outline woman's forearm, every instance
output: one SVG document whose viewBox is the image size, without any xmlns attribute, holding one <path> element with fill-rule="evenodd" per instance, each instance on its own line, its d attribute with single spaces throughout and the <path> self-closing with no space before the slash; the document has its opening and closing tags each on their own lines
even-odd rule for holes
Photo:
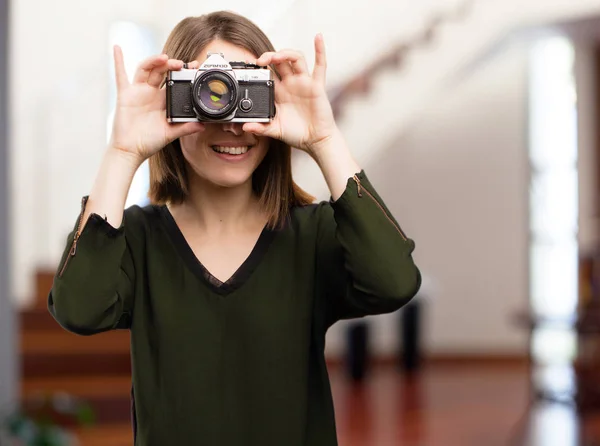
<svg viewBox="0 0 600 446">
<path fill-rule="evenodd" d="M 81 227 L 85 226 L 86 222 L 90 214 L 95 213 L 104 217 L 113 227 L 117 228 L 121 225 L 125 204 L 134 175 L 140 165 L 139 160 L 130 154 L 118 150 L 113 148 L 108 148 L 105 153 L 102 162 L 91 191 L 81 223 Z"/>
<path fill-rule="evenodd" d="M 318 147 L 312 148 L 313 157 L 319 166 L 324 176 L 330 191 L 333 201 L 337 200 L 342 194 L 346 187 L 348 179 L 352 177 L 361 170 L 361 169 L 351 154 L 346 142 L 341 133 L 337 128 L 330 138 L 319 143 Z"/>
</svg>

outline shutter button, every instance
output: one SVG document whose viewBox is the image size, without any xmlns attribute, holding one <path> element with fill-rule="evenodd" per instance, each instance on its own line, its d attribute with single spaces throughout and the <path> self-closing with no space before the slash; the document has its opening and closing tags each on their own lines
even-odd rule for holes
<svg viewBox="0 0 600 446">
<path fill-rule="evenodd" d="M 253 105 L 252 101 L 250 99 L 246 98 L 245 98 L 241 100 L 240 104 L 240 108 L 245 112 L 247 112 L 251 110 Z"/>
<path fill-rule="evenodd" d="M 240 109 L 245 112 L 247 112 L 251 110 L 253 105 L 253 103 L 251 99 L 250 100 L 248 96 L 248 92 L 247 88 L 244 92 L 244 97 L 240 102 Z"/>
</svg>

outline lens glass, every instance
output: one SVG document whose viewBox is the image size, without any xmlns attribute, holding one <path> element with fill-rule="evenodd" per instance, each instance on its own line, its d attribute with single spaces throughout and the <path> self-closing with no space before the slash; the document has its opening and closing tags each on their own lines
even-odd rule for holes
<svg viewBox="0 0 600 446">
<path fill-rule="evenodd" d="M 198 99 L 204 106 L 210 110 L 219 111 L 221 110 L 230 104 L 232 100 L 232 92 L 228 85 L 223 80 L 215 78 L 209 78 L 203 82 L 198 91 Z"/>
</svg>

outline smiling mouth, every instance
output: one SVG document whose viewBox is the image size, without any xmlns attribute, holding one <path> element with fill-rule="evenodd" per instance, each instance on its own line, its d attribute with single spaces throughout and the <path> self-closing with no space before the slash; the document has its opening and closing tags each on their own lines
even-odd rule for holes
<svg viewBox="0 0 600 446">
<path fill-rule="evenodd" d="M 236 147 L 224 146 L 213 145 L 212 147 L 211 145 L 212 150 L 218 153 L 228 154 L 233 155 L 240 155 L 244 154 L 253 147 L 251 146 L 240 146 Z"/>
</svg>

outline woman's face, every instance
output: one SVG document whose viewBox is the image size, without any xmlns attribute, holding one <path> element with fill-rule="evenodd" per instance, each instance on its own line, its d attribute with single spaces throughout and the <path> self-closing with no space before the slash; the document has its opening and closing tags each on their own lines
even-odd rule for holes
<svg viewBox="0 0 600 446">
<path fill-rule="evenodd" d="M 201 178 L 218 186 L 227 187 L 234 187 L 245 183 L 250 180 L 254 171 L 262 161 L 267 153 L 268 147 L 268 138 L 253 135 L 242 130 L 242 124 L 237 123 L 217 124 L 207 123 L 205 131 L 180 138 L 182 152 L 192 171 Z M 221 40 L 214 40 L 202 49 L 197 60 L 201 63 L 205 61 L 207 53 L 222 53 L 227 61 L 256 61 L 256 56 L 245 49 Z"/>
</svg>

